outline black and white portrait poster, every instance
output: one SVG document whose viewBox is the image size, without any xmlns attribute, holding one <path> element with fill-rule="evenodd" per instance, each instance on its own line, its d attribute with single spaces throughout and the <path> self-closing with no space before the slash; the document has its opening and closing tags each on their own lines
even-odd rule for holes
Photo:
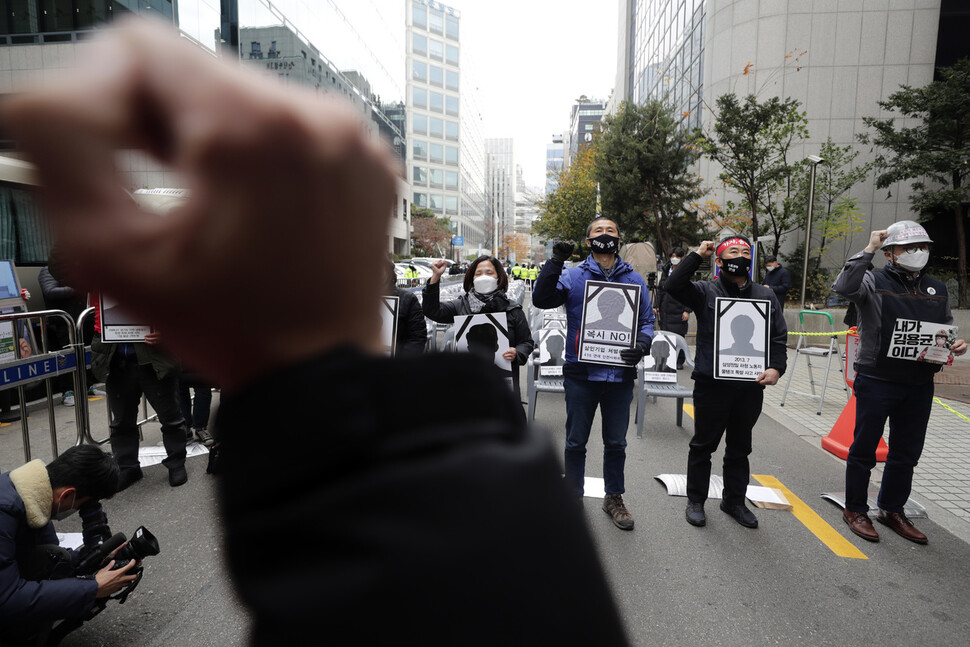
<svg viewBox="0 0 970 647">
<path fill-rule="evenodd" d="M 101 329 L 102 342 L 110 343 L 144 342 L 146 336 L 153 331 L 151 326 L 139 320 L 128 312 L 109 296 L 100 295 Z"/>
<path fill-rule="evenodd" d="M 395 296 L 383 296 L 381 312 L 382 321 L 381 334 L 381 346 L 382 350 L 386 355 L 391 356 L 395 355 L 398 320 L 399 306 L 399 297 Z"/>
<path fill-rule="evenodd" d="M 754 380 L 764 372 L 768 365 L 771 302 L 767 300 L 743 299 L 719 297 L 716 300 L 716 312 L 714 338 L 715 348 L 714 366 L 716 379 L 746 380 Z"/>
<path fill-rule="evenodd" d="M 512 346 L 507 313 L 489 313 L 483 314 L 455 316 L 455 350 L 459 352 L 470 352 L 492 361 L 507 379 L 511 388 L 512 381 L 512 372 L 511 361 L 502 356 Z"/>
<path fill-rule="evenodd" d="M 661 331 L 657 331 L 653 338 L 649 355 L 646 359 L 644 379 L 651 382 L 664 382 L 677 383 L 677 367 L 678 353 L 676 339 Z"/>
<path fill-rule="evenodd" d="M 580 343 L 579 361 L 600 364 L 627 366 L 620 357 L 620 351 L 626 348 L 631 348 L 635 345 L 640 298 L 640 287 L 636 285 L 595 281 L 587 281 L 585 287 Z"/>
<path fill-rule="evenodd" d="M 566 332 L 563 328 L 545 328 L 540 330 L 538 347 L 540 352 L 539 359 L 540 376 L 562 376 L 565 352 Z"/>
</svg>

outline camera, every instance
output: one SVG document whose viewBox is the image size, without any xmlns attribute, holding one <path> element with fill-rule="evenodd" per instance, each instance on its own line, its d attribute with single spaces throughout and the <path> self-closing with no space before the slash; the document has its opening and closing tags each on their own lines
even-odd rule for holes
<svg viewBox="0 0 970 647">
<path fill-rule="evenodd" d="M 115 564 L 113 569 L 124 568 L 131 560 L 140 561 L 147 557 L 159 554 L 160 550 L 157 539 L 143 526 L 138 527 L 129 541 L 123 533 L 112 534 L 105 514 L 99 502 L 88 502 L 80 507 L 79 512 L 82 522 L 83 546 L 80 550 L 74 567 L 74 576 L 83 576 L 92 575 L 100 569 L 112 552 L 121 547 L 114 556 Z M 138 576 L 122 593 L 118 600 L 122 602 L 141 580 L 142 569 L 139 565 L 129 571 Z"/>
<path fill-rule="evenodd" d="M 656 288 L 656 284 L 657 274 L 656 272 L 649 272 L 647 275 L 647 284 L 648 288 L 652 290 Z"/>
</svg>

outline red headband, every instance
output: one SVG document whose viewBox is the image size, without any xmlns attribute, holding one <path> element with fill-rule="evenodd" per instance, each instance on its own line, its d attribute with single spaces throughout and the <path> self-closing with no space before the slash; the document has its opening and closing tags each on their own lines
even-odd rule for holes
<svg viewBox="0 0 970 647">
<path fill-rule="evenodd" d="M 716 256 L 720 257 L 723 250 L 728 247 L 736 245 L 740 245 L 750 249 L 750 244 L 745 240 L 741 238 L 731 238 L 722 242 L 717 246 L 716 251 Z"/>
</svg>

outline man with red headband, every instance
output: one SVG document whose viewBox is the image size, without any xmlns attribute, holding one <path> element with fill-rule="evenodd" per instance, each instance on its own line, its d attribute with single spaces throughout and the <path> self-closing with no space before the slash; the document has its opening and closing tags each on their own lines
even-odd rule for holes
<svg viewBox="0 0 970 647">
<path fill-rule="evenodd" d="M 697 252 L 691 252 L 675 269 L 666 282 L 668 293 L 694 311 L 697 322 L 695 365 L 693 373 L 695 432 L 690 444 L 687 474 L 687 497 L 686 519 L 692 526 L 706 525 L 704 505 L 708 495 L 711 470 L 711 457 L 723 436 L 727 437 L 723 466 L 724 489 L 720 508 L 746 528 L 757 528 L 758 520 L 744 503 L 750 473 L 748 459 L 752 446 L 752 430 L 761 413 L 764 387 L 775 384 L 787 367 L 787 328 L 781 307 L 771 289 L 754 283 L 749 278 L 751 263 L 751 244 L 744 236 L 735 236 L 724 240 L 715 247 L 712 241 L 703 241 Z M 766 370 L 753 381 L 714 380 L 714 349 L 715 301 L 719 297 L 771 300 L 769 356 Z M 713 256 L 721 274 L 715 280 L 694 282 L 690 280 L 704 259 Z"/>
</svg>

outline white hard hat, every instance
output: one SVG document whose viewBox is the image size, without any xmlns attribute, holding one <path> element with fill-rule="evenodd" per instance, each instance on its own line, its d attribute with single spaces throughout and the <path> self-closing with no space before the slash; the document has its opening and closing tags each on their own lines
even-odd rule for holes
<svg viewBox="0 0 970 647">
<path fill-rule="evenodd" d="M 924 227 L 914 221 L 904 220 L 892 224 L 887 229 L 888 236 L 882 243 L 881 250 L 889 246 L 924 242 L 929 243 L 933 242 Z"/>
</svg>

